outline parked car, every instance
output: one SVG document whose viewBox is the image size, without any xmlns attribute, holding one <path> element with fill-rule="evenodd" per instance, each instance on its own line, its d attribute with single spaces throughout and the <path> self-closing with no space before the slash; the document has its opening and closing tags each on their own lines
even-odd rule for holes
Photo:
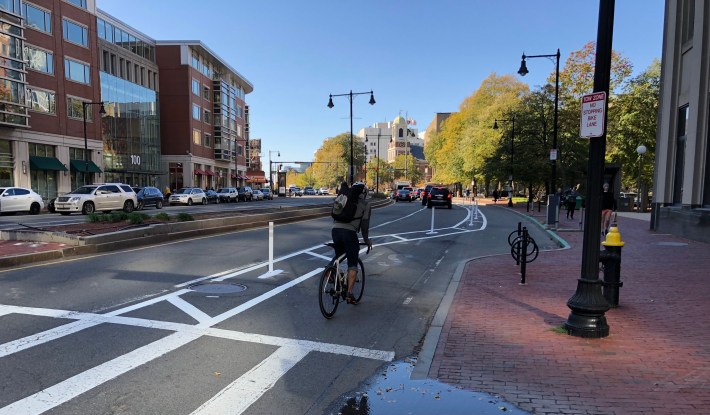
<svg viewBox="0 0 710 415">
<path fill-rule="evenodd" d="M 318 190 L 318 194 L 321 195 L 329 195 L 329 189 L 326 187 L 322 187 Z"/>
<path fill-rule="evenodd" d="M 238 188 L 238 201 L 252 201 L 253 199 L 253 191 L 250 186 L 246 186 Z"/>
<path fill-rule="evenodd" d="M 296 187 L 292 188 L 292 194 L 295 196 L 303 196 L 303 192 L 301 188 L 299 187 Z"/>
<path fill-rule="evenodd" d="M 264 199 L 273 200 L 273 194 L 269 188 L 263 188 L 261 189 L 260 189 L 264 197 Z"/>
<path fill-rule="evenodd" d="M 164 201 L 164 196 L 160 190 L 155 187 L 148 186 L 144 187 L 134 187 L 132 188 L 136 194 L 137 202 L 136 209 L 141 210 L 145 207 L 150 206 L 154 206 L 158 209 L 162 209 Z"/>
<path fill-rule="evenodd" d="M 95 184 L 82 186 L 64 195 L 60 196 L 55 199 L 54 206 L 55 211 L 63 215 L 68 215 L 72 213 L 79 212 L 86 215 L 99 211 L 106 213 L 116 210 L 122 210 L 127 213 L 132 212 L 136 207 L 138 203 L 136 194 L 129 185 L 120 183 L 107 183 L 103 184 Z"/>
<path fill-rule="evenodd" d="M 216 191 L 221 202 L 237 202 L 238 196 L 238 192 L 236 188 L 232 187 L 228 187 L 224 188 L 221 188 Z"/>
<path fill-rule="evenodd" d="M 18 187 L 0 187 L 0 213 L 8 213 L 27 212 L 32 215 L 39 214 L 44 205 L 41 195 L 38 194 L 30 189 Z"/>
<path fill-rule="evenodd" d="M 405 188 L 404 188 L 397 190 L 395 196 L 395 201 L 405 200 L 409 202 L 411 202 L 412 201 L 411 192 Z"/>
<path fill-rule="evenodd" d="M 263 201 L 264 199 L 264 195 L 261 190 L 257 189 L 255 190 L 253 190 L 253 196 L 254 200 L 259 201 Z"/>
<path fill-rule="evenodd" d="M 207 200 L 207 203 L 220 203 L 220 199 L 218 194 L 215 190 L 211 189 L 209 189 L 205 191 L 205 196 Z"/>
<path fill-rule="evenodd" d="M 306 195 L 316 195 L 315 189 L 312 188 L 314 187 L 305 187 L 303 191 L 303 194 Z"/>
<path fill-rule="evenodd" d="M 181 188 L 171 195 L 169 203 L 171 206 L 177 204 L 184 204 L 190 206 L 197 203 L 205 205 L 207 204 L 207 200 L 205 192 L 199 188 L 191 188 Z"/>
<path fill-rule="evenodd" d="M 427 199 L 427 208 L 431 208 L 436 205 L 442 205 L 447 206 L 450 210 L 452 207 L 452 196 L 448 188 L 439 186 L 435 186 L 430 189 L 429 197 Z"/>
</svg>

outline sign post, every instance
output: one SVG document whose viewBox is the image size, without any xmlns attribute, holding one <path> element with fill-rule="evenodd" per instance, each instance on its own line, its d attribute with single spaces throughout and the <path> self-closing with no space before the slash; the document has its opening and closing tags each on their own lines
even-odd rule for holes
<svg viewBox="0 0 710 415">
<path fill-rule="evenodd" d="M 606 103 L 606 92 L 603 91 L 585 95 L 582 98 L 580 125 L 580 137 L 584 138 L 601 137 L 604 133 L 604 126 Z"/>
</svg>

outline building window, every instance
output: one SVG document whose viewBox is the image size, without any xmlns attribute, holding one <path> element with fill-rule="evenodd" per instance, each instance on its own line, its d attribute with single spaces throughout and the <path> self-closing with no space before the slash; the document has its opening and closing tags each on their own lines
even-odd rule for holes
<svg viewBox="0 0 710 415">
<path fill-rule="evenodd" d="M 63 18 L 63 29 L 64 39 L 73 43 L 88 47 L 88 29 L 85 27 L 73 22 Z"/>
<path fill-rule="evenodd" d="M 51 33 L 51 12 L 37 7 L 28 3 L 23 3 L 23 15 L 25 18 L 25 27 L 35 29 L 47 33 Z"/>
<path fill-rule="evenodd" d="M 192 93 L 199 96 L 200 94 L 200 84 L 198 80 L 194 79 L 192 79 Z"/>
<path fill-rule="evenodd" d="M 687 105 L 680 108 L 678 114 L 676 143 L 674 169 L 673 203 L 679 206 L 682 202 L 683 194 L 683 182 L 685 166 L 685 157 L 687 134 L 687 129 L 689 117 L 689 106 Z"/>
<path fill-rule="evenodd" d="M 210 90 L 208 86 L 203 86 L 203 98 L 207 100 L 210 100 Z"/>
<path fill-rule="evenodd" d="M 199 105 L 193 104 L 192 115 L 193 119 L 197 120 L 201 120 L 201 109 Z"/>
<path fill-rule="evenodd" d="M 56 97 L 54 92 L 46 91 L 44 90 L 28 89 L 27 98 L 31 110 L 38 112 L 49 114 L 56 114 Z"/>
<path fill-rule="evenodd" d="M 68 96 L 67 99 L 67 116 L 70 118 L 83 119 L 84 115 L 83 111 L 84 109 L 83 102 L 87 102 L 86 101 L 76 98 Z M 92 114 L 92 106 L 87 104 L 86 109 L 86 122 L 92 122 L 93 119 Z"/>
<path fill-rule="evenodd" d="M 193 143 L 197 145 L 200 145 L 201 143 L 201 134 L 200 130 L 194 129 L 193 132 Z"/>
<path fill-rule="evenodd" d="M 692 41 L 693 37 L 694 28 L 694 24 L 695 0 L 683 0 L 681 5 L 682 9 L 681 36 L 681 45 L 685 44 Z"/>
<path fill-rule="evenodd" d="M 204 145 L 207 147 L 211 147 L 212 144 L 211 135 L 206 133 L 204 135 Z"/>
<path fill-rule="evenodd" d="M 85 84 L 90 84 L 90 68 L 88 65 L 69 59 L 65 58 L 65 75 L 66 79 Z"/>
<path fill-rule="evenodd" d="M 199 56 L 193 52 L 191 62 L 191 66 L 196 69 L 199 70 L 200 66 L 199 60 Z"/>
<path fill-rule="evenodd" d="M 211 123 L 211 116 L 209 111 L 205 109 L 204 112 L 203 117 L 203 121 L 206 123 Z"/>
<path fill-rule="evenodd" d="M 53 53 L 28 45 L 24 47 L 26 64 L 31 69 L 50 74 L 53 74 Z"/>
<path fill-rule="evenodd" d="M 83 9 L 87 9 L 87 5 L 86 0 L 65 0 L 65 1 Z"/>
</svg>

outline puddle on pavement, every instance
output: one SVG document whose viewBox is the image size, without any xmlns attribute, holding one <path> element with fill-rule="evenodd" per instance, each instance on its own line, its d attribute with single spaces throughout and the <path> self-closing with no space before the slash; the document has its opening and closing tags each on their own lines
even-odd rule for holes
<svg viewBox="0 0 710 415">
<path fill-rule="evenodd" d="M 468 391 L 430 379 L 418 380 L 410 380 L 415 361 L 410 358 L 403 361 L 395 362 L 385 367 L 377 374 L 363 382 L 359 389 L 343 397 L 327 414 L 354 415 L 423 415 L 436 414 L 459 415 L 498 415 L 502 414 L 529 415 L 530 413 L 523 411 L 493 395 Z"/>
</svg>

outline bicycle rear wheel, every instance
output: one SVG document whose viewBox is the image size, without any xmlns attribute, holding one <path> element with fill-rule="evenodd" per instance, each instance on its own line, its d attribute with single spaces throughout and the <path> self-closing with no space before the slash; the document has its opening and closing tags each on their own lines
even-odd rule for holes
<svg viewBox="0 0 710 415">
<path fill-rule="evenodd" d="M 319 285 L 319 304 L 321 312 L 326 319 L 332 318 L 338 307 L 340 301 L 340 297 L 336 291 L 337 271 L 335 267 L 331 266 L 327 266 L 321 275 Z"/>
<path fill-rule="evenodd" d="M 364 292 L 366 274 L 365 273 L 365 269 L 362 261 L 358 257 L 358 264 L 359 270 L 353 288 L 353 296 L 358 303 L 360 301 Z"/>
</svg>

